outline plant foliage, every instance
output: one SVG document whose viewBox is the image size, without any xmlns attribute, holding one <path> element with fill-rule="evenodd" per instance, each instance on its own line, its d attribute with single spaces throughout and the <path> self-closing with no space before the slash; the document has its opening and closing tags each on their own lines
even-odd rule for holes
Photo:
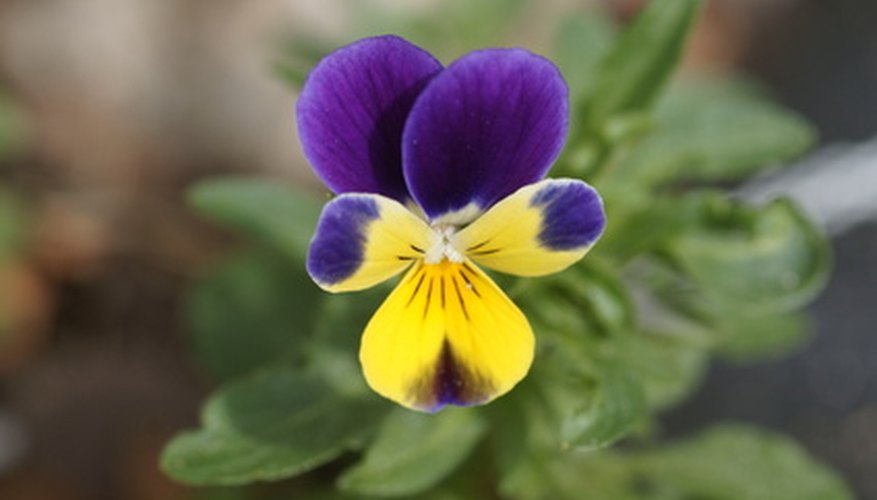
<svg viewBox="0 0 877 500">
<path fill-rule="evenodd" d="M 746 427 L 723 425 L 669 445 L 655 441 L 656 414 L 695 390 L 711 355 L 743 361 L 779 355 L 799 343 L 806 323 L 797 311 L 821 289 L 828 273 L 829 253 L 825 239 L 788 199 L 756 207 L 729 196 L 722 186 L 793 159 L 810 147 L 814 132 L 799 116 L 770 102 L 750 84 L 706 79 L 670 81 L 702 2 L 695 0 L 654 0 L 623 30 L 597 12 L 573 13 L 560 24 L 555 42 L 556 59 L 569 79 L 574 110 L 570 142 L 552 174 L 584 177 L 603 193 L 610 225 L 591 257 L 558 276 L 520 282 L 500 276 L 538 332 L 538 354 L 531 374 L 510 394 L 485 408 L 455 409 L 424 416 L 394 407 L 365 389 L 355 357 L 358 335 L 386 291 L 328 297 L 312 285 L 303 271 L 304 254 L 320 207 L 309 195 L 269 180 L 224 178 L 197 184 L 191 194 L 192 206 L 208 218 L 247 237 L 252 245 L 210 270 L 194 286 L 188 303 L 192 343 L 201 360 L 224 383 L 205 405 L 201 428 L 181 434 L 166 448 L 161 465 L 175 479 L 197 485 L 237 485 L 290 478 L 323 468 L 288 485 L 300 497 L 534 498 L 663 499 L 690 498 L 765 499 L 850 498 L 850 493 L 835 475 L 785 438 Z M 435 24 L 424 18 L 400 27 L 400 32 L 433 49 L 452 29 L 458 48 L 487 41 L 473 23 Z M 280 72 L 295 87 L 327 44 L 298 42 Z M 479 20 L 502 2 L 476 3 Z M 470 3 L 458 2 L 449 16 L 458 16 Z M 621 439 L 629 441 L 623 452 L 609 447 Z"/>
</svg>

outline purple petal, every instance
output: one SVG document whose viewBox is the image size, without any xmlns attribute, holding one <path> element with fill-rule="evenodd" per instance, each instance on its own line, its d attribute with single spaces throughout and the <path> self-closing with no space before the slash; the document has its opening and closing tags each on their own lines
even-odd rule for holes
<svg viewBox="0 0 877 500">
<path fill-rule="evenodd" d="M 567 87 L 558 69 L 547 59 L 522 49 L 488 49 L 471 53 L 456 61 L 432 80 L 417 100 L 410 114 L 403 137 L 403 166 L 409 191 L 432 220 L 474 203 L 482 210 L 527 184 L 537 181 L 543 177 L 561 150 L 567 132 L 569 111 Z"/>
<path fill-rule="evenodd" d="M 331 190 L 337 193 L 352 192 L 376 193 L 400 200 L 409 199 L 401 169 L 401 139 L 404 125 L 415 99 L 431 78 L 442 69 L 441 64 L 427 52 L 396 36 L 384 36 L 364 39 L 342 48 L 325 57 L 310 73 L 297 103 L 297 118 L 300 140 L 305 154 L 319 176 Z"/>
</svg>

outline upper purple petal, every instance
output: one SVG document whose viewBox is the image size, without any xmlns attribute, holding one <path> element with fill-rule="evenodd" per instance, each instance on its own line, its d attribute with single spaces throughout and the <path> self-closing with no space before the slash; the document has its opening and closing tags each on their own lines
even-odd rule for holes
<svg viewBox="0 0 877 500">
<path fill-rule="evenodd" d="M 432 220 L 473 203 L 484 209 L 525 185 L 542 179 L 559 153 L 566 138 L 569 116 L 568 89 L 558 69 L 547 59 L 522 49 L 488 49 L 470 53 L 453 63 L 430 82 L 417 99 L 406 124 L 402 144 L 405 179 L 411 194 Z"/>
<path fill-rule="evenodd" d="M 336 193 L 353 192 L 377 193 L 403 201 L 408 198 L 401 165 L 401 139 L 405 122 L 417 96 L 432 77 L 443 68 L 441 64 L 426 51 L 395 35 L 363 39 L 329 54 L 310 72 L 298 101 L 296 112 L 300 139 L 305 155 L 326 185 Z"/>
</svg>

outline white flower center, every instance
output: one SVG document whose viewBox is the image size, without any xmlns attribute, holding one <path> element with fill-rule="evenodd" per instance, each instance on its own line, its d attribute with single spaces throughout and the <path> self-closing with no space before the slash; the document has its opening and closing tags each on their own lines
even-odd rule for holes
<svg viewBox="0 0 877 500">
<path fill-rule="evenodd" d="M 453 237 L 456 231 L 456 227 L 449 224 L 440 224 L 432 227 L 433 233 L 433 243 L 431 247 L 427 249 L 424 258 L 425 264 L 437 264 L 446 259 L 451 262 L 456 263 L 462 263 L 464 260 L 464 255 L 455 246 L 453 242 Z"/>
</svg>

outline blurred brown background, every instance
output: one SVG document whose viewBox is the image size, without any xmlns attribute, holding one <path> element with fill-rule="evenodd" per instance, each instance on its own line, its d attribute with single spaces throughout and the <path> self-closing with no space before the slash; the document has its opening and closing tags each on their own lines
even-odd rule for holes
<svg viewBox="0 0 877 500">
<path fill-rule="evenodd" d="M 0 190 L 14 198 L 26 221 L 27 242 L 0 270 L 0 499 L 190 499 L 194 493 L 165 479 L 156 468 L 157 454 L 172 432 L 195 424 L 198 407 L 212 381 L 189 359 L 180 322 L 180 298 L 190 278 L 233 242 L 187 210 L 181 194 L 194 180 L 225 172 L 254 173 L 289 182 L 317 186 L 298 150 L 293 114 L 294 92 L 271 72 L 286 39 L 304 33 L 328 41 L 350 39 L 352 33 L 381 32 L 383 26 L 363 26 L 347 0 L 5 0 L 0 3 L 0 92 L 7 94 L 24 116 L 24 143 L 0 159 Z M 877 352 L 871 306 L 877 285 L 877 225 L 866 223 L 837 236 L 837 275 L 814 309 L 822 327 L 813 345 L 789 360 L 759 367 L 716 367 L 700 396 L 665 419 L 668 429 L 679 434 L 721 417 L 752 420 L 790 432 L 816 455 L 840 468 L 864 497 L 877 498 L 877 483 L 869 472 L 877 469 Z M 877 128 L 877 4 L 871 0 L 712 0 L 692 42 L 685 66 L 719 72 L 742 69 L 766 81 L 778 97 L 815 121 L 825 142 L 867 140 Z M 557 0 L 534 5 L 505 40 L 546 52 L 556 14 L 594 2 Z M 442 1 L 376 1 L 398 13 L 435 8 Z M 640 1 L 603 2 L 620 21 L 634 14 Z"/>
</svg>

